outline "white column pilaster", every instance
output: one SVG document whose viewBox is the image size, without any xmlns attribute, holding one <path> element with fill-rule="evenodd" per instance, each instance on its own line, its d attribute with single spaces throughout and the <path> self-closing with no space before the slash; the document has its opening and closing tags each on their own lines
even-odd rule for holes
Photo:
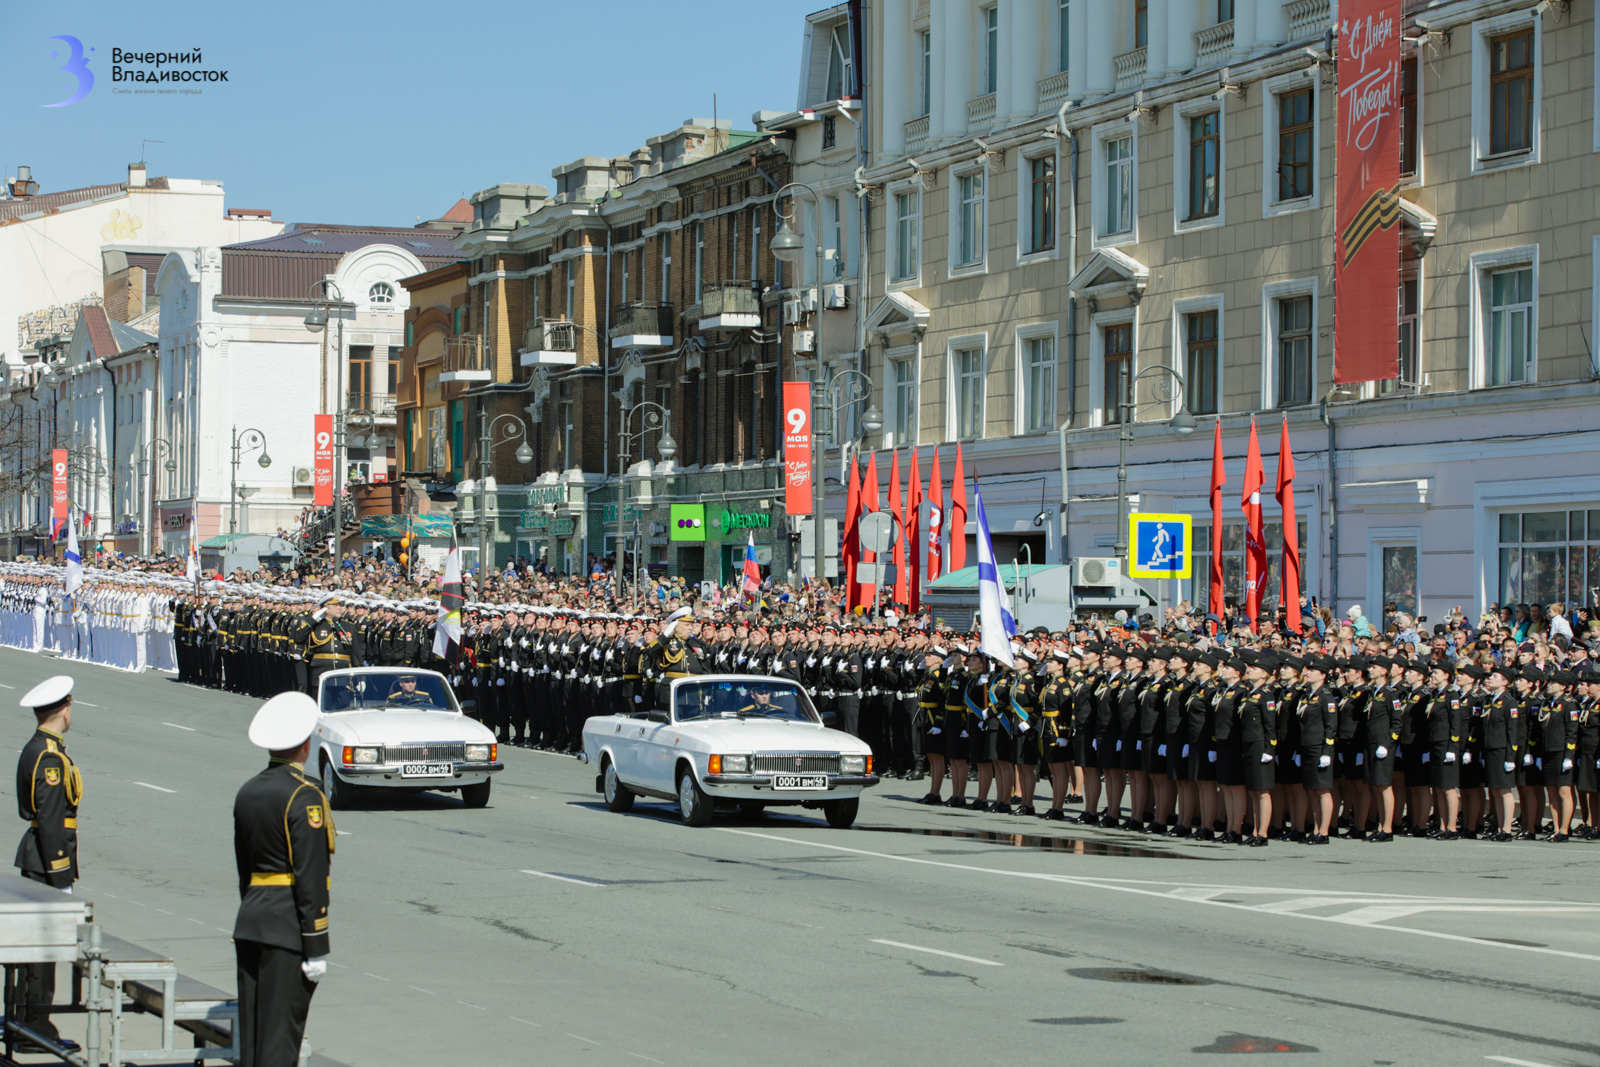
<svg viewBox="0 0 1600 1067">
<path fill-rule="evenodd" d="M 945 83 L 947 72 L 944 57 L 944 44 L 948 29 L 946 24 L 947 9 L 954 0 L 931 0 L 929 25 L 930 39 L 930 69 L 928 142 L 935 143 L 942 138 L 945 126 Z"/>
<path fill-rule="evenodd" d="M 1052 40 L 1053 20 L 1047 17 L 1043 0 L 1011 0 L 1011 41 L 1009 51 L 1011 89 L 1009 123 L 1020 122 L 1033 116 L 1038 106 L 1038 84 L 1044 65 L 1044 55 Z M 1006 113 L 996 112 L 1004 118 Z"/>
<path fill-rule="evenodd" d="M 975 13 L 971 0 L 945 0 L 943 42 L 936 41 L 944 58 L 944 77 L 942 89 L 944 111 L 941 137 L 945 140 L 961 139 L 967 135 L 967 104 L 974 91 L 973 58 L 978 43 Z"/>
<path fill-rule="evenodd" d="M 1289 21 L 1286 9 L 1286 0 L 1257 0 L 1257 46 L 1259 51 L 1284 43 L 1288 38 Z"/>
<path fill-rule="evenodd" d="M 1068 9 L 1069 25 L 1069 50 L 1068 77 L 1069 97 L 1074 100 L 1081 100 L 1088 91 L 1089 19 L 1089 3 L 1084 0 L 1073 0 Z"/>
<path fill-rule="evenodd" d="M 1117 5 L 1107 0 L 1083 0 L 1074 4 L 1074 10 L 1080 6 L 1088 7 L 1087 46 L 1087 63 L 1085 95 L 1089 97 L 1105 96 L 1115 89 L 1114 57 L 1122 50 L 1118 34 Z"/>
<path fill-rule="evenodd" d="M 1148 12 L 1147 55 L 1145 82 L 1150 83 L 1160 81 L 1168 66 L 1168 35 L 1165 29 L 1168 24 L 1170 6 L 1181 6 L 1181 0 L 1149 0 Z"/>
<path fill-rule="evenodd" d="M 1201 19 L 1200 5 L 1208 0 L 1169 0 L 1165 31 L 1167 36 L 1167 74 L 1173 76 L 1194 68 L 1196 60 L 1196 50 L 1195 34 L 1204 24 Z M 1152 25 L 1152 33 L 1157 29 Z"/>
<path fill-rule="evenodd" d="M 878 39 L 881 58 L 876 67 L 878 110 L 881 125 L 878 138 L 879 154 L 886 159 L 904 154 L 904 124 L 910 116 L 913 82 L 910 71 L 913 37 L 910 28 L 910 0 L 882 0 Z"/>
<path fill-rule="evenodd" d="M 1236 0 L 1235 7 L 1233 49 L 1232 55 L 1236 60 L 1247 57 L 1256 51 L 1259 21 L 1257 11 L 1259 0 Z"/>
</svg>

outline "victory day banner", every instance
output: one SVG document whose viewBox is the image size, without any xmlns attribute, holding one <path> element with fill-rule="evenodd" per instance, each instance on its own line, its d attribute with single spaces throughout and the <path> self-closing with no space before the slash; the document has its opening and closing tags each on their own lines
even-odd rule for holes
<svg viewBox="0 0 1600 1067">
<path fill-rule="evenodd" d="M 1344 0 L 1340 8 L 1336 151 L 1335 380 L 1338 384 L 1390 379 L 1397 376 L 1397 295 L 1399 264 L 1400 74 L 1400 0 Z"/>
<path fill-rule="evenodd" d="M 784 429 L 784 454 L 786 497 L 785 505 L 788 515 L 809 515 L 812 511 L 812 484 L 811 457 L 812 437 L 811 386 L 809 382 L 785 381 L 783 385 Z"/>
<path fill-rule="evenodd" d="M 62 528 L 69 518 L 68 503 L 68 453 L 66 449 L 52 449 L 52 537 L 59 536 Z"/>
<path fill-rule="evenodd" d="M 314 419 L 314 506 L 329 506 L 333 504 L 334 479 L 333 415 L 315 414 Z"/>
</svg>

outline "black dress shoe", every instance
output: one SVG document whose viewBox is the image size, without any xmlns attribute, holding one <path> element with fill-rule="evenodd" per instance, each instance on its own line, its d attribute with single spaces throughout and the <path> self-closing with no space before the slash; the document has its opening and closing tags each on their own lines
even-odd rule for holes
<svg viewBox="0 0 1600 1067">
<path fill-rule="evenodd" d="M 1049 821 L 1065 821 L 1065 813 L 1060 809 L 1053 808 L 1048 810 L 1043 814 L 1042 818 Z"/>
<path fill-rule="evenodd" d="M 1222 843 L 1227 844 L 1241 843 L 1242 839 L 1239 833 L 1231 831 L 1225 831 L 1218 840 Z"/>
<path fill-rule="evenodd" d="M 1125 830 L 1138 832 L 1143 830 L 1143 824 L 1138 820 L 1132 818 L 1128 818 L 1121 824 L 1121 829 Z"/>
<path fill-rule="evenodd" d="M 945 806 L 952 808 L 966 808 L 966 803 L 964 798 L 953 796 L 944 802 Z"/>
<path fill-rule="evenodd" d="M 1080 794 L 1069 794 L 1066 799 L 1068 803 L 1081 803 L 1084 797 Z"/>
<path fill-rule="evenodd" d="M 1251 847 L 1265 847 L 1269 845 L 1269 840 L 1266 836 L 1258 835 L 1249 839 L 1248 844 Z"/>
<path fill-rule="evenodd" d="M 1543 839 L 1551 843 L 1567 843 L 1569 840 L 1569 834 L 1565 833 L 1554 833 Z"/>
<path fill-rule="evenodd" d="M 1435 839 L 1442 841 L 1454 841 L 1459 839 L 1461 835 L 1454 831 L 1443 831 L 1438 834 Z"/>
<path fill-rule="evenodd" d="M 925 774 L 920 770 L 914 770 L 903 776 L 905 781 L 920 781 L 925 778 Z"/>
<path fill-rule="evenodd" d="M 1080 814 L 1077 821 L 1082 824 L 1092 826 L 1098 823 L 1099 817 L 1095 812 L 1086 810 Z"/>
<path fill-rule="evenodd" d="M 1117 817 L 1108 810 L 1101 819 L 1099 825 L 1103 828 L 1114 829 L 1118 827 Z"/>
<path fill-rule="evenodd" d="M 1011 810 L 1011 814 L 1017 816 L 1026 816 L 1031 817 L 1036 816 L 1037 813 L 1032 805 L 1017 805 Z"/>
<path fill-rule="evenodd" d="M 1188 825 L 1178 825 L 1171 828 L 1168 832 L 1169 836 L 1177 838 L 1189 838 L 1194 832 Z"/>
<path fill-rule="evenodd" d="M 930 793 L 917 802 L 926 805 L 938 805 L 942 803 L 941 799 L 937 793 Z"/>
<path fill-rule="evenodd" d="M 1508 842 L 1514 840 L 1513 835 L 1504 831 L 1499 831 L 1488 838 L 1496 842 Z"/>
<path fill-rule="evenodd" d="M 1329 839 L 1328 835 L 1316 834 L 1306 835 L 1305 843 L 1309 845 L 1325 845 L 1329 843 Z"/>
<path fill-rule="evenodd" d="M 1201 828 L 1193 833 L 1194 839 L 1208 842 L 1216 840 L 1216 836 L 1215 831 L 1210 828 Z"/>
<path fill-rule="evenodd" d="M 1377 831 L 1368 837 L 1369 841 L 1375 843 L 1385 843 L 1392 842 L 1394 838 L 1393 832 L 1389 832 Z"/>
<path fill-rule="evenodd" d="M 1166 836 L 1168 830 L 1164 823 L 1152 822 L 1146 826 L 1146 830 L 1149 834 Z"/>
</svg>

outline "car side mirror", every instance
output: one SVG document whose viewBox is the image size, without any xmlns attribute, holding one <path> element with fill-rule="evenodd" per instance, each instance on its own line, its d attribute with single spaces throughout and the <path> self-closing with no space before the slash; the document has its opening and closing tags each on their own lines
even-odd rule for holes
<svg viewBox="0 0 1600 1067">
<path fill-rule="evenodd" d="M 476 700 L 461 700 L 459 704 L 460 709 L 463 714 L 476 718 L 477 716 L 478 705 Z"/>
<path fill-rule="evenodd" d="M 657 709 L 647 712 L 647 717 L 649 721 L 665 724 L 670 721 L 670 716 L 665 710 Z"/>
</svg>

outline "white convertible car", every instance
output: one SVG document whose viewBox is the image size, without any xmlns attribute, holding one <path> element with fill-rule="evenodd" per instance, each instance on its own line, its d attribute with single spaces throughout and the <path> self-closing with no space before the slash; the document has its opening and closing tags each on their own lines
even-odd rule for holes
<svg viewBox="0 0 1600 1067">
<path fill-rule="evenodd" d="M 331 671 L 321 677 L 318 698 L 320 714 L 313 738 L 312 770 L 318 773 L 330 807 L 349 807 L 356 789 L 377 788 L 410 791 L 459 791 L 466 807 L 483 807 L 489 800 L 492 775 L 502 769 L 494 733 L 463 713 L 445 679 L 436 672 L 385 667 L 368 667 Z"/>
<path fill-rule="evenodd" d="M 877 783 L 870 746 L 852 735 L 826 727 L 802 687 L 792 682 L 765 676 L 713 675 L 683 678 L 671 682 L 671 709 L 591 717 L 583 727 L 584 759 L 597 769 L 596 787 L 612 812 L 628 812 L 639 795 L 675 801 L 686 824 L 704 826 L 718 805 L 733 806 L 750 815 L 770 806 L 797 805 L 822 810 L 830 826 L 844 828 L 854 823 L 862 790 Z"/>
</svg>

